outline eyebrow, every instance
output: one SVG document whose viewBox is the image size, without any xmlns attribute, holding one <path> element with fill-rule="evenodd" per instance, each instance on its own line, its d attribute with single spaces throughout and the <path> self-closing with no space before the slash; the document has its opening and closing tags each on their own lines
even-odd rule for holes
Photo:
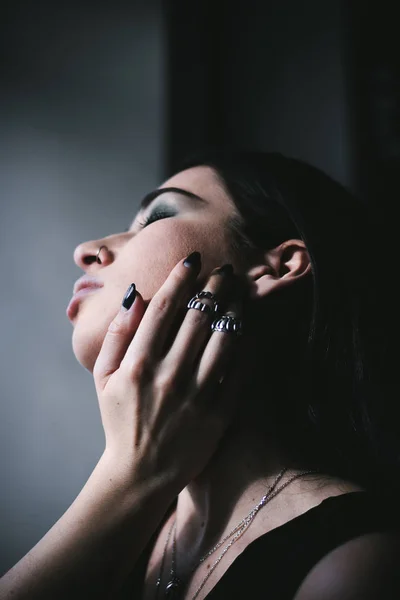
<svg viewBox="0 0 400 600">
<path fill-rule="evenodd" d="M 173 187 L 167 187 L 163 188 L 159 188 L 149 193 L 144 197 L 140 203 L 140 209 L 141 211 L 147 208 L 148 205 L 156 198 L 160 195 L 169 192 L 180 194 L 185 196 L 192 200 L 198 201 L 203 203 L 207 203 L 207 201 L 201 197 L 193 193 L 188 191 L 181 188 Z"/>
</svg>

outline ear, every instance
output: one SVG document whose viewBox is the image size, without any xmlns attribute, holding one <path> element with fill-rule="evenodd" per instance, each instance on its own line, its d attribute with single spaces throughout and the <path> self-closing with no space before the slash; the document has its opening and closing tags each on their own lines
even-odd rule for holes
<svg viewBox="0 0 400 600">
<path fill-rule="evenodd" d="M 275 291 L 292 284 L 306 276 L 310 276 L 311 272 L 311 263 L 309 255 L 304 242 L 298 239 L 292 239 L 284 242 L 275 248 L 258 257 L 258 264 L 254 265 L 248 269 L 247 274 L 250 284 L 252 298 L 262 298 Z"/>
</svg>

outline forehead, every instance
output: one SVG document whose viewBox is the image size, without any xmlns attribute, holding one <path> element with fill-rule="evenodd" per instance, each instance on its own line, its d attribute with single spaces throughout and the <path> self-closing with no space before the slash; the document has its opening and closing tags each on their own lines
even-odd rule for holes
<svg viewBox="0 0 400 600">
<path fill-rule="evenodd" d="M 180 172 L 174 175 L 162 184 L 159 188 L 168 187 L 175 187 L 184 189 L 201 197 L 210 203 L 219 207 L 224 208 L 231 212 L 235 207 L 233 201 L 231 200 L 217 174 L 211 167 L 203 166 L 198 166 Z"/>
</svg>

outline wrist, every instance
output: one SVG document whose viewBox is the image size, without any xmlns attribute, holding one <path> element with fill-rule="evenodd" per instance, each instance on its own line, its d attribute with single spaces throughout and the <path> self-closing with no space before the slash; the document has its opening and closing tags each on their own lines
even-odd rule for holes
<svg viewBox="0 0 400 600">
<path fill-rule="evenodd" d="M 157 501 L 158 498 L 167 507 L 174 500 L 181 490 L 178 480 L 172 473 L 150 473 L 138 462 L 132 467 L 132 463 L 126 464 L 122 459 L 116 457 L 106 449 L 105 449 L 96 467 L 96 471 L 98 471 L 105 484 L 118 489 L 127 496 L 133 495 L 136 503 L 141 497 L 145 503 L 151 499 Z"/>
</svg>

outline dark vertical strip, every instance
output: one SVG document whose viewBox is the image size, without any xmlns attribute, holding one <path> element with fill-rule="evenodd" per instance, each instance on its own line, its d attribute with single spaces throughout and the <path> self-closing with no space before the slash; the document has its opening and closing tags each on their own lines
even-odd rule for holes
<svg viewBox="0 0 400 600">
<path fill-rule="evenodd" d="M 166 48 L 166 107 L 165 112 L 166 124 L 165 133 L 166 137 L 165 176 L 169 175 L 183 157 L 202 147 L 222 144 L 224 137 L 223 84 L 221 51 L 224 37 L 224 2 L 213 2 L 209 1 L 193 2 L 186 0 L 166 0 L 164 4 L 164 13 Z"/>
<path fill-rule="evenodd" d="M 355 188 L 360 196 L 366 199 L 366 185 L 365 166 L 371 163 L 373 158 L 369 150 L 372 144 L 371 133 L 367 125 L 369 120 L 367 104 L 364 97 L 366 57 L 362 54 L 363 35 L 361 23 L 357 20 L 356 7 L 350 3 L 346 5 L 348 30 L 346 38 L 347 46 L 347 54 L 345 58 L 349 94 L 347 99 L 350 113 L 350 127 L 352 142 L 354 172 L 356 184 Z"/>
<path fill-rule="evenodd" d="M 353 106 L 354 130 L 356 141 L 356 153 L 358 186 L 363 197 L 371 201 L 393 203 L 397 199 L 400 192 L 399 178 L 400 166 L 400 49 L 394 3 L 383 0 L 379 4 L 373 3 L 354 2 L 349 4 L 352 45 L 352 52 Z"/>
<path fill-rule="evenodd" d="M 345 94 L 345 102 L 347 114 L 348 152 L 350 172 L 351 188 L 359 197 L 363 196 L 361 172 L 361 165 L 360 148 L 364 147 L 360 142 L 360 133 L 362 133 L 361 123 L 363 119 L 360 117 L 358 97 L 359 97 L 359 81 L 357 75 L 357 70 L 356 49 L 358 46 L 358 41 L 356 37 L 354 17 L 349 4 L 346 0 L 342 0 L 341 6 L 342 22 L 342 52 L 343 70 Z"/>
</svg>

